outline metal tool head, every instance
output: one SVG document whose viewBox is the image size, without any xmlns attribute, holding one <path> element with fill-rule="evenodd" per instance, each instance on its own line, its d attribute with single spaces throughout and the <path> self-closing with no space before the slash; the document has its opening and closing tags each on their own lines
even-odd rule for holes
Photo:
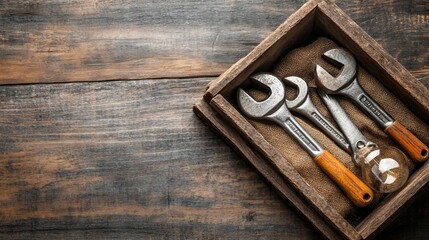
<svg viewBox="0 0 429 240">
<path fill-rule="evenodd" d="M 350 84 L 354 79 L 357 70 L 356 66 L 356 62 L 353 56 L 348 52 L 342 49 L 331 49 L 323 54 L 323 57 L 328 61 L 338 67 L 342 67 L 340 74 L 335 78 L 322 67 L 316 64 L 316 79 L 318 86 L 328 93 L 332 93 L 337 91 L 341 89 Z"/>
<path fill-rule="evenodd" d="M 281 104 L 283 104 L 285 93 L 284 87 L 280 79 L 270 74 L 266 73 L 260 73 L 250 77 L 250 79 L 255 86 L 259 87 L 267 92 L 268 96 L 265 100 L 258 102 L 241 88 L 238 89 L 237 100 L 238 105 L 243 112 L 250 117 L 259 118 L 267 116 L 270 113 L 278 106 Z"/>
<path fill-rule="evenodd" d="M 286 104 L 289 109 L 292 109 L 297 108 L 303 104 L 309 96 L 308 94 L 309 94 L 307 83 L 302 79 L 298 77 L 292 76 L 283 79 L 283 81 L 286 85 L 290 85 L 294 86 L 298 89 L 298 93 L 296 97 L 292 100 L 290 100 L 286 99 Z"/>
</svg>

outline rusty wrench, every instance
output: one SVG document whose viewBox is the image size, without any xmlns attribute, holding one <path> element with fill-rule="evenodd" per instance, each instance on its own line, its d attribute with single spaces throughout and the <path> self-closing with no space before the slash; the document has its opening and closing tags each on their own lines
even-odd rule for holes
<svg viewBox="0 0 429 240">
<path fill-rule="evenodd" d="M 317 85 L 327 93 L 330 94 L 339 94 L 347 97 L 351 99 L 368 115 L 391 137 L 405 150 L 414 161 L 419 162 L 423 162 L 429 157 L 429 148 L 407 129 L 398 121 L 396 121 L 375 102 L 363 89 L 357 80 L 357 66 L 356 61 L 350 53 L 342 49 L 331 49 L 323 54 L 323 57 L 328 61 L 337 66 L 342 67 L 341 73 L 335 78 L 319 65 L 316 65 L 316 79 Z"/>
<path fill-rule="evenodd" d="M 250 79 L 256 86 L 263 90 L 267 91 L 269 95 L 267 99 L 259 102 L 246 93 L 243 89 L 239 88 L 237 94 L 237 104 L 244 114 L 252 118 L 261 119 L 265 119 L 273 121 L 278 124 L 300 144 L 310 155 L 319 167 L 341 188 L 355 205 L 362 207 L 368 205 L 373 199 L 373 191 L 359 179 L 330 153 L 322 148 L 300 125 L 293 117 L 287 108 L 285 101 L 285 90 L 283 84 L 280 79 L 270 74 L 264 73 L 251 76 Z"/>
<path fill-rule="evenodd" d="M 309 95 L 309 89 L 307 83 L 301 78 L 295 76 L 291 76 L 283 79 L 284 84 L 290 86 L 295 86 L 298 90 L 297 96 L 291 100 L 286 99 L 286 104 L 289 110 L 296 112 L 300 114 L 313 122 L 317 126 L 340 147 L 347 152 L 351 153 L 350 145 L 345 138 L 343 134 L 332 125 L 317 109 L 312 102 Z"/>
</svg>

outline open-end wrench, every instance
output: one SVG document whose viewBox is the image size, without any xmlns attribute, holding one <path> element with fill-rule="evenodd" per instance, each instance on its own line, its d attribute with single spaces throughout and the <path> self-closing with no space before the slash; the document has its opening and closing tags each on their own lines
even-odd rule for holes
<svg viewBox="0 0 429 240">
<path fill-rule="evenodd" d="M 319 65 L 316 66 L 316 81 L 318 86 L 328 94 L 339 94 L 350 98 L 368 115 L 392 138 L 402 147 L 415 162 L 424 162 L 429 156 L 429 148 L 398 121 L 396 121 L 375 102 L 363 89 L 357 81 L 357 65 L 353 56 L 348 52 L 342 49 L 331 49 L 323 54 L 323 56 L 326 60 L 339 67 L 342 67 L 341 73 L 335 78 Z"/>
<path fill-rule="evenodd" d="M 312 102 L 309 95 L 309 89 L 307 83 L 301 78 L 295 76 L 291 76 L 283 79 L 284 84 L 288 86 L 294 86 L 297 88 L 298 92 L 295 98 L 291 100 L 286 99 L 286 104 L 288 109 L 294 112 L 296 112 L 309 119 L 317 126 L 340 147 L 347 152 L 351 153 L 350 145 L 349 144 L 342 133 L 333 126 L 317 109 Z"/>
<path fill-rule="evenodd" d="M 361 207 L 366 206 L 373 200 L 373 191 L 340 162 L 330 153 L 322 148 L 300 125 L 293 117 L 287 108 L 285 101 L 285 90 L 283 84 L 280 79 L 270 74 L 264 73 L 251 76 L 250 79 L 255 86 L 266 91 L 269 95 L 267 99 L 259 102 L 246 93 L 243 89 L 239 88 L 237 95 L 237 103 L 242 112 L 249 117 L 259 119 L 265 119 L 273 121 L 278 124 L 300 144 L 309 154 L 320 168 L 342 189 L 354 204 Z"/>
</svg>

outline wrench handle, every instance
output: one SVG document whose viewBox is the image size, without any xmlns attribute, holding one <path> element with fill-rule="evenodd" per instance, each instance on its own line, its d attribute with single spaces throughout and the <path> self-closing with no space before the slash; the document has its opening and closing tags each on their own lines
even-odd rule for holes
<svg viewBox="0 0 429 240">
<path fill-rule="evenodd" d="M 355 175 L 348 169 L 329 152 L 325 149 L 322 153 L 314 158 L 315 163 L 343 190 L 348 197 L 356 206 L 360 207 L 364 207 L 370 204 L 374 198 L 374 194 L 372 190 Z"/>
<path fill-rule="evenodd" d="M 388 135 L 394 139 L 397 143 L 403 147 L 403 148 L 416 163 L 421 163 L 427 160 L 429 156 L 429 148 L 414 135 L 398 121 L 395 121 L 389 126 L 384 130 Z"/>
</svg>

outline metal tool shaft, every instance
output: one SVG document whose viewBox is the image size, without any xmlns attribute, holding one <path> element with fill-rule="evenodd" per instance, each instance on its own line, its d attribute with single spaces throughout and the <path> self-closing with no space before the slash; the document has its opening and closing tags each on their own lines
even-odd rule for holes
<svg viewBox="0 0 429 240">
<path fill-rule="evenodd" d="M 308 134 L 294 118 L 290 113 L 287 108 L 285 104 L 282 104 L 279 109 L 272 114 L 266 117 L 272 120 L 279 124 L 282 128 L 296 140 L 300 145 L 302 147 L 307 151 L 312 158 L 313 158 L 319 155 L 323 152 L 323 148 Z"/>
<path fill-rule="evenodd" d="M 302 78 L 291 76 L 283 79 L 284 84 L 290 87 L 290 85 L 294 86 L 298 89 L 298 93 L 296 97 L 292 100 L 286 99 L 286 103 L 287 107 L 290 111 L 296 112 L 310 120 L 339 146 L 345 151 L 350 152 L 349 144 L 340 131 L 335 127 L 319 112 L 310 99 L 309 90 L 307 83 Z"/>
<path fill-rule="evenodd" d="M 393 117 L 392 117 L 369 96 L 359 84 L 356 78 L 346 87 L 337 92 L 340 94 L 346 96 L 353 100 L 363 111 L 373 119 L 380 128 L 384 129 L 391 125 L 394 121 Z"/>
<path fill-rule="evenodd" d="M 359 164 L 357 158 L 357 154 L 360 148 L 364 147 L 366 145 L 370 142 L 360 131 L 357 127 L 348 116 L 338 101 L 338 100 L 322 91 L 318 89 L 318 94 L 319 94 L 333 117 L 337 123 L 344 134 L 349 143 L 353 153 L 353 159 L 356 164 Z"/>
<path fill-rule="evenodd" d="M 311 121 L 329 137 L 339 146 L 345 151 L 350 152 L 350 146 L 343 134 L 332 125 L 316 108 L 312 103 L 309 98 L 306 102 L 298 108 L 292 110 L 299 113 Z"/>
</svg>

